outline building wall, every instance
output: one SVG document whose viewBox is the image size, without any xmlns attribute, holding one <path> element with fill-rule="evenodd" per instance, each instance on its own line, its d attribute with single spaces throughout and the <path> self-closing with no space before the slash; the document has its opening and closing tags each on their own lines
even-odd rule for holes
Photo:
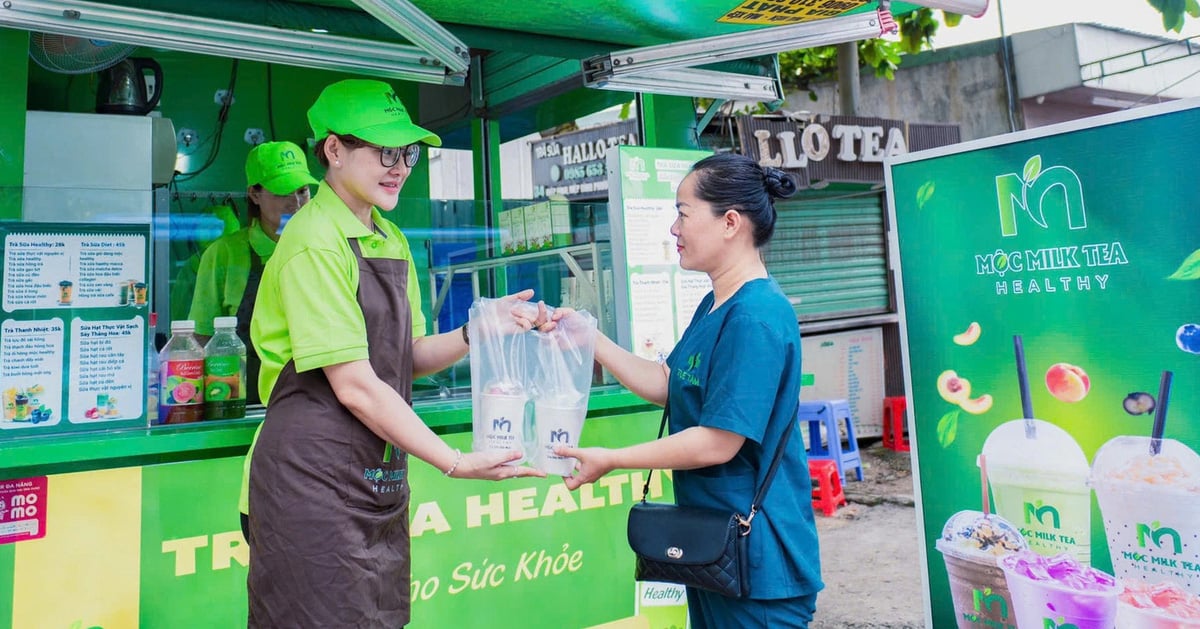
<svg viewBox="0 0 1200 629">
<path fill-rule="evenodd" d="M 896 71 L 894 81 L 876 77 L 868 69 L 861 77 L 859 102 L 857 115 L 882 117 L 910 122 L 953 123 L 960 125 L 963 141 L 1011 132 L 1007 110 L 1007 94 L 999 44 L 996 40 L 904 57 L 904 64 Z M 824 81 L 813 86 L 818 98 L 814 103 L 807 92 L 793 92 L 786 97 L 783 108 L 789 112 L 808 111 L 816 113 L 837 114 L 839 93 L 836 81 Z"/>
</svg>

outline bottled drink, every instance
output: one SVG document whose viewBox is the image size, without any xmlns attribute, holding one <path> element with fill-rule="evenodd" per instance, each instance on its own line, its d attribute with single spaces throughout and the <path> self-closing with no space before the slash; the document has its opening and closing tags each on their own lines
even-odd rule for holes
<svg viewBox="0 0 1200 629">
<path fill-rule="evenodd" d="M 204 347 L 205 419 L 237 419 L 245 416 L 246 396 L 246 347 L 236 333 L 237 317 L 217 317 L 214 321 L 215 333 Z"/>
<path fill-rule="evenodd" d="M 160 398 L 158 424 L 175 424 L 201 421 L 204 415 L 203 395 L 204 351 L 193 334 L 195 326 L 192 320 L 178 320 L 171 323 L 171 337 L 160 353 Z"/>
<path fill-rule="evenodd" d="M 149 326 L 149 339 L 146 352 L 147 361 L 146 365 L 147 379 L 146 409 L 148 424 L 153 425 L 158 424 L 158 414 L 160 383 L 159 357 L 155 347 L 155 333 L 157 321 L 157 313 L 150 313 Z"/>
</svg>

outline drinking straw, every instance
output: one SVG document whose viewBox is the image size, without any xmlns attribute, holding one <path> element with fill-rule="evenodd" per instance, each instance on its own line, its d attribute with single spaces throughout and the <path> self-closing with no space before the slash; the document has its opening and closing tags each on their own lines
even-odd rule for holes
<svg viewBox="0 0 1200 629">
<path fill-rule="evenodd" d="M 1150 454 L 1153 456 L 1160 454 L 1165 425 L 1166 413 L 1173 376 L 1173 372 L 1168 370 L 1163 372 L 1161 376 L 1159 394 L 1156 406 L 1156 412 L 1153 424 L 1150 445 Z"/>
<path fill-rule="evenodd" d="M 1031 398 L 1022 341 L 1022 337 L 1014 334 L 1014 346 L 1020 394 L 1025 424 L 1025 435 L 1027 439 L 1033 439 L 1037 437 Z"/>
<path fill-rule="evenodd" d="M 978 454 L 978 462 L 980 470 L 982 493 L 982 511 L 985 516 L 990 515 L 989 506 L 989 496 L 988 483 L 986 469 L 986 455 L 982 454 Z"/>
</svg>

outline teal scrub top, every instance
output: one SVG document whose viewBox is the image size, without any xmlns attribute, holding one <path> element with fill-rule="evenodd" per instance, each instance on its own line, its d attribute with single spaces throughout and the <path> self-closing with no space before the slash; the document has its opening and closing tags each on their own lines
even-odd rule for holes
<svg viewBox="0 0 1200 629">
<path fill-rule="evenodd" d="M 726 464 L 673 473 L 677 503 L 746 513 L 784 432 L 796 412 L 801 380 L 801 352 L 799 328 L 792 306 L 773 277 L 748 281 L 727 301 L 713 311 L 714 296 L 711 292 L 703 299 L 684 334 L 667 359 L 669 370 L 670 433 L 698 425 L 725 430 L 747 438 L 738 454 Z M 749 538 L 751 599 L 780 599 L 812 594 L 822 589 L 817 535 L 811 501 L 811 485 L 803 442 L 798 434 L 793 434 L 769 492 L 755 517 Z"/>
</svg>

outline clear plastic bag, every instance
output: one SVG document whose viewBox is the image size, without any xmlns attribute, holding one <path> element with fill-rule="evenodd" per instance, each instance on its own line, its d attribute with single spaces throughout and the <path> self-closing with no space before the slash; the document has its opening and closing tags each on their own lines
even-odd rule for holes
<svg viewBox="0 0 1200 629">
<path fill-rule="evenodd" d="M 577 446 L 588 404 L 593 368 L 596 319 L 583 310 L 559 321 L 555 329 L 548 332 L 512 332 L 513 309 L 528 308 L 531 316 L 537 312 L 535 304 L 483 298 L 475 302 L 470 310 L 469 328 L 473 407 L 473 451 L 522 451 L 526 456 L 513 464 L 531 460 L 538 469 L 563 476 L 571 475 L 576 461 L 553 454 L 553 447 L 560 444 Z"/>
</svg>

